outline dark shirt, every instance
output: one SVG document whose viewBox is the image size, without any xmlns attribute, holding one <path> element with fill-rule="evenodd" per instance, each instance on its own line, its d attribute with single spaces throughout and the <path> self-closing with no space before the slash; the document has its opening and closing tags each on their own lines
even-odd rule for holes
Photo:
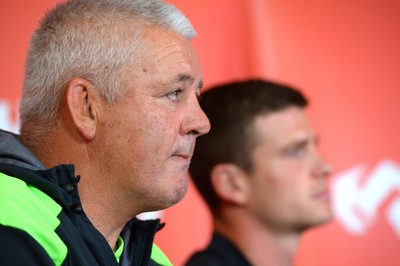
<svg viewBox="0 0 400 266">
<path fill-rule="evenodd" d="M 188 266 L 228 266 L 249 266 L 251 265 L 244 256 L 234 244 L 229 240 L 220 234 L 214 232 L 212 239 L 210 243 L 206 249 L 197 252 L 192 255 L 185 265 Z"/>
</svg>

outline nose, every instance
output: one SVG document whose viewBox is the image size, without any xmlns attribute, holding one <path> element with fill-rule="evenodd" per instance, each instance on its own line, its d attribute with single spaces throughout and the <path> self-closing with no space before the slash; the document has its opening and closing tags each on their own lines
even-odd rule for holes
<svg viewBox="0 0 400 266">
<path fill-rule="evenodd" d="M 332 174 L 333 169 L 332 165 L 325 160 L 325 158 L 318 153 L 318 155 L 317 160 L 318 160 L 316 169 L 316 176 L 320 178 L 326 178 Z"/>
<path fill-rule="evenodd" d="M 181 134 L 187 135 L 186 134 L 194 135 L 197 137 L 205 134 L 209 132 L 211 127 L 209 119 L 201 108 L 197 98 L 195 95 L 194 98 L 189 105 L 189 107 L 186 115 L 184 120 L 182 121 L 181 128 Z"/>
</svg>

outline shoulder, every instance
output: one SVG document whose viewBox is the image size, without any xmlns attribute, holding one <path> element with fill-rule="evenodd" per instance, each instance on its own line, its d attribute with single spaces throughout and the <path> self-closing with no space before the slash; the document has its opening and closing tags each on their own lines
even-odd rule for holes
<svg viewBox="0 0 400 266">
<path fill-rule="evenodd" d="M 193 254 L 185 264 L 185 266 L 199 266 L 203 265 L 214 266 L 220 266 L 227 265 L 223 258 L 214 253 L 204 251 L 200 251 Z"/>
<path fill-rule="evenodd" d="M 199 265 L 216 266 L 230 265 L 233 266 L 246 266 L 250 265 L 246 259 L 236 247 L 226 238 L 218 233 L 214 233 L 211 241 L 207 248 L 201 251 L 194 253 L 189 259 L 185 265 L 188 266 L 201 266 Z"/>
<path fill-rule="evenodd" d="M 24 181 L 4 173 L 0 173 L 0 224 L 2 233 L 1 244 L 10 252 L 1 252 L 3 257 L 13 258 L 12 254 L 12 250 L 19 251 L 22 259 L 24 253 L 35 254 L 38 249 L 48 254 L 47 257 L 51 256 L 52 260 L 61 262 L 65 259 L 67 252 L 67 248 L 55 231 L 60 224 L 58 216 L 62 209 L 56 202 L 47 195 L 38 189 L 28 185 Z"/>
<path fill-rule="evenodd" d="M 34 238 L 24 231 L 8 226 L 0 225 L 0 236 L 1 234 L 0 243 L 0 260 L 2 265 L 54 265 L 54 262 L 43 248 Z"/>
</svg>

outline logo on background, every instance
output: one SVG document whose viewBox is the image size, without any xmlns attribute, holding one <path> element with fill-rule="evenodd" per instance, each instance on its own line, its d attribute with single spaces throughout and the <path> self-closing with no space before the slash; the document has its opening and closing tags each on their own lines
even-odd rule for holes
<svg viewBox="0 0 400 266">
<path fill-rule="evenodd" d="M 332 188 L 333 190 L 333 208 L 336 218 L 345 229 L 350 233 L 356 235 L 364 235 L 373 224 L 378 216 L 378 211 L 383 214 L 385 219 L 400 239 L 400 166 L 390 160 L 384 160 L 379 163 L 370 173 L 366 173 L 365 167 L 359 165 L 335 176 Z M 387 205 L 387 200 L 391 201 Z"/>
<path fill-rule="evenodd" d="M 2 129 L 16 133 L 18 132 L 18 122 L 16 122 L 12 121 L 11 117 L 11 113 L 12 107 L 8 100 L 2 99 L 0 99 L 0 129 Z"/>
</svg>

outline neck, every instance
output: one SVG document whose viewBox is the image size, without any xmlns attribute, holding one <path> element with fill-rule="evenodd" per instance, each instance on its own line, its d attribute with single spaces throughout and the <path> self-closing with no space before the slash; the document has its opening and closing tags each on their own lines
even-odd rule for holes
<svg viewBox="0 0 400 266">
<path fill-rule="evenodd" d="M 77 166 L 77 173 L 81 175 L 81 180 L 78 184 L 78 189 L 83 208 L 87 216 L 94 226 L 106 239 L 112 249 L 115 250 L 118 237 L 124 226 L 130 219 L 129 217 L 122 216 L 122 211 L 118 212 L 116 210 L 117 203 L 114 200 L 110 195 L 114 195 L 107 185 L 98 181 L 98 175 L 93 175 L 84 171 L 79 171 L 79 166 Z"/>
<path fill-rule="evenodd" d="M 288 266 L 293 265 L 293 259 L 297 249 L 300 236 L 298 232 L 276 232 L 252 218 L 246 213 L 233 215 L 216 218 L 214 224 L 215 230 L 232 241 L 235 245 L 253 265 L 265 265 Z M 232 217 L 240 217 L 239 219 Z"/>
<path fill-rule="evenodd" d="M 35 156 L 46 168 L 50 168 L 60 164 L 74 164 L 75 168 L 75 174 L 81 176 L 78 186 L 79 196 L 85 213 L 93 225 L 106 239 L 112 249 L 115 249 L 118 237 L 123 227 L 134 215 L 132 213 L 124 213 L 123 209 L 130 209 L 128 208 L 118 208 L 121 202 L 115 195 L 118 193 L 112 184 L 112 179 L 104 175 L 100 167 L 91 161 L 87 146 L 82 140 L 65 133 L 67 129 L 62 132 L 61 130 L 46 139 L 47 146 L 51 146 L 51 150 L 42 153 L 42 145 L 31 145 L 23 144 L 29 147 Z M 33 142 L 36 143 L 44 143 L 42 142 Z"/>
</svg>

